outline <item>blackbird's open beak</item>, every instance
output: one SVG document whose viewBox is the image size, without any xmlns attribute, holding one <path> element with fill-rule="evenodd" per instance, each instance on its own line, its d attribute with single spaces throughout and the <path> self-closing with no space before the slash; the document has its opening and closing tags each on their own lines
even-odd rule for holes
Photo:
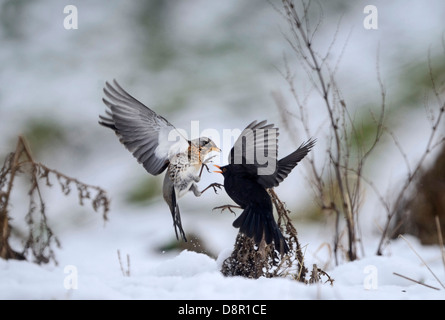
<svg viewBox="0 0 445 320">
<path fill-rule="evenodd" d="M 220 174 L 224 173 L 220 170 L 218 171 L 212 171 L 216 173 L 222 173 Z M 219 169 L 221 169 L 221 167 L 217 165 L 213 165 Z"/>
</svg>

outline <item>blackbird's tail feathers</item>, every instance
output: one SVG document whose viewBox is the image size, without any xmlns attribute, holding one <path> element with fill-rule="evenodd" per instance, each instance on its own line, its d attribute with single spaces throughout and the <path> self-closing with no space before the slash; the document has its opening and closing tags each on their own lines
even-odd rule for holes
<svg viewBox="0 0 445 320">
<path fill-rule="evenodd" d="M 233 226 L 240 229 L 240 232 L 244 234 L 249 238 L 253 238 L 258 246 L 263 238 L 268 245 L 274 241 L 275 249 L 282 253 L 288 253 L 289 248 L 277 224 L 274 219 L 272 212 L 272 208 L 266 208 L 262 206 L 254 205 L 248 205 L 239 217 L 233 222 Z"/>
</svg>

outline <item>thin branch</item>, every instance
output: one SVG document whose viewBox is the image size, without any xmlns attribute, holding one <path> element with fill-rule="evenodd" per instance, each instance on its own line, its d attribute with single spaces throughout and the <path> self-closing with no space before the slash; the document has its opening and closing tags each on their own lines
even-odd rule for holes
<svg viewBox="0 0 445 320">
<path fill-rule="evenodd" d="M 123 276 L 125 277 L 129 277 L 130 275 L 130 258 L 128 254 L 127 255 L 127 270 L 124 269 L 120 253 L 120 251 L 118 248 L 117 253 L 118 259 L 121 271 Z"/>
<path fill-rule="evenodd" d="M 429 75 L 431 84 L 433 91 L 434 94 L 437 100 L 437 102 L 439 106 L 443 106 L 444 104 L 444 103 L 441 98 L 437 87 L 434 79 L 433 72 L 431 54 L 431 48 L 429 48 L 428 53 L 428 63 Z"/>
<path fill-rule="evenodd" d="M 331 133 L 333 138 L 335 152 L 329 151 L 329 155 L 331 163 L 330 167 L 334 173 L 334 178 L 341 200 L 341 210 L 346 217 L 346 221 L 348 228 L 348 244 L 349 248 L 348 255 L 351 261 L 356 259 L 356 253 L 355 244 L 356 240 L 355 233 L 355 214 L 353 210 L 350 191 L 348 179 L 340 169 L 341 163 L 343 160 L 343 148 L 341 134 L 342 129 L 339 125 L 339 118 L 345 116 L 341 111 L 339 116 L 336 107 L 340 98 L 338 87 L 332 96 L 330 92 L 335 83 L 333 72 L 326 63 L 326 61 L 317 54 L 312 45 L 313 35 L 309 28 L 308 13 L 310 2 L 306 3 L 302 1 L 303 12 L 301 19 L 291 0 L 282 0 L 295 43 L 290 44 L 296 49 L 298 56 L 302 57 L 306 65 L 305 69 L 315 89 L 317 90 L 324 101 L 325 109 L 329 117 Z M 346 141 L 346 160 L 347 162 L 348 146 Z M 328 74 L 327 78 L 324 74 L 325 69 Z M 348 135 L 344 134 L 345 138 Z M 335 40 L 337 32 L 334 37 Z"/>
<path fill-rule="evenodd" d="M 412 176 L 413 175 L 412 172 L 408 159 L 407 155 L 403 149 L 400 143 L 395 135 L 392 131 L 385 127 L 384 129 L 392 138 L 395 145 L 399 151 L 404 161 L 408 171 L 408 177 Z"/>
<path fill-rule="evenodd" d="M 399 235 L 399 238 L 401 238 L 407 243 L 410 248 L 422 262 L 427 268 L 437 281 L 441 286 L 444 290 L 445 288 L 445 287 L 440 280 L 430 268 L 426 262 L 423 259 L 417 252 L 406 238 L 401 235 Z"/>
<path fill-rule="evenodd" d="M 439 290 L 441 289 L 433 286 L 431 286 L 426 284 L 413 279 L 408 277 L 395 272 L 392 273 L 395 275 L 401 277 L 405 279 L 416 283 L 423 286 L 433 289 L 441 291 Z"/>
<path fill-rule="evenodd" d="M 444 243 L 442 235 L 441 227 L 440 223 L 439 216 L 436 215 L 435 218 L 436 227 L 438 236 L 438 240 L 441 252 L 443 266 L 445 270 L 445 250 Z"/>
</svg>

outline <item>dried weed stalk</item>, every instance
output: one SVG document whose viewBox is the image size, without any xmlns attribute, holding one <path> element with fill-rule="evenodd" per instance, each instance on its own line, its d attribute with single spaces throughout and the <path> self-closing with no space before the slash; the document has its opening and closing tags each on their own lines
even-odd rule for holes
<svg viewBox="0 0 445 320">
<path fill-rule="evenodd" d="M 288 253 L 281 256 L 275 249 L 273 243 L 267 245 L 264 240 L 257 246 L 253 240 L 238 232 L 232 255 L 223 262 L 223 264 L 221 272 L 226 276 L 241 276 L 249 278 L 270 277 L 289 277 L 300 282 L 307 283 L 312 283 L 316 281 L 306 281 L 306 275 L 308 271 L 304 264 L 304 253 L 297 236 L 297 232 L 290 219 L 290 212 L 282 201 L 278 197 L 273 189 L 267 189 L 278 215 L 277 223 L 287 242 L 290 249 Z M 311 280 L 315 273 L 317 279 L 321 279 L 322 276 L 327 276 L 329 281 L 333 281 L 323 270 L 316 268 L 312 273 Z"/>
<path fill-rule="evenodd" d="M 124 277 L 130 277 L 131 274 L 130 269 L 130 257 L 128 253 L 126 256 L 127 267 L 125 270 L 124 268 L 121 257 L 120 250 L 117 250 L 117 255 L 120 267 L 121 272 Z"/>
<path fill-rule="evenodd" d="M 63 194 L 68 195 L 74 187 L 78 194 L 79 204 L 83 205 L 85 200 L 90 200 L 94 211 L 102 210 L 103 218 L 106 222 L 110 201 L 107 197 L 105 191 L 99 187 L 86 184 L 35 161 L 24 137 L 19 136 L 15 151 L 8 155 L 0 171 L 0 257 L 4 259 L 26 259 L 30 253 L 37 264 L 53 261 L 57 264 L 55 257 L 54 246 L 60 247 L 60 243 L 48 224 L 45 203 L 40 189 L 42 180 L 47 187 L 52 187 L 51 177 L 56 179 Z M 29 176 L 29 188 L 28 192 L 29 202 L 28 211 L 25 217 L 29 232 L 22 251 L 18 252 L 12 249 L 9 243 L 9 239 L 12 227 L 9 222 L 11 218 L 9 213 L 11 192 L 14 186 L 14 180 L 20 173 Z"/>
</svg>

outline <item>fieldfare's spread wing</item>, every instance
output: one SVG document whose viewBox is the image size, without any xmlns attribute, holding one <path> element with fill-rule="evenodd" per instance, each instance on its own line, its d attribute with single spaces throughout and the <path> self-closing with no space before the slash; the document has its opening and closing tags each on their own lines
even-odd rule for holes
<svg viewBox="0 0 445 320">
<path fill-rule="evenodd" d="M 289 174 L 298 163 L 300 161 L 308 154 L 315 144 L 316 140 L 315 139 L 311 139 L 306 142 L 300 145 L 298 149 L 287 156 L 278 161 L 275 172 L 269 175 L 258 175 L 257 181 L 265 188 L 270 188 L 278 186 Z"/>
<path fill-rule="evenodd" d="M 106 110 L 106 116 L 100 116 L 100 124 L 115 131 L 120 140 L 125 146 L 144 167 L 151 174 L 156 175 L 164 171 L 169 162 L 169 154 L 173 148 L 183 149 L 188 146 L 188 142 L 183 136 L 179 134 L 175 127 L 164 118 L 160 116 L 129 94 L 114 80 L 112 85 L 107 82 L 104 91 L 106 97 L 102 100 L 110 110 Z"/>
<path fill-rule="evenodd" d="M 228 161 L 229 164 L 241 164 L 249 166 L 247 167 L 257 168 L 266 165 L 267 160 L 273 163 L 277 161 L 278 135 L 278 128 L 274 128 L 274 124 L 267 124 L 266 120 L 259 122 L 259 123 L 255 120 L 246 127 L 235 142 L 229 154 Z"/>
</svg>

